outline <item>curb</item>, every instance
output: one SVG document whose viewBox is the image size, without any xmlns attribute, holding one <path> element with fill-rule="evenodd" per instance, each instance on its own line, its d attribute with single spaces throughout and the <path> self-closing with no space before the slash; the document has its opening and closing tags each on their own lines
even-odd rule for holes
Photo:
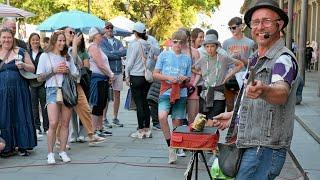
<svg viewBox="0 0 320 180">
<path fill-rule="evenodd" d="M 291 150 L 290 148 L 288 151 L 288 152 L 294 163 L 302 175 L 302 176 L 304 179 L 305 180 L 309 180 L 309 177 L 307 176 L 307 172 L 304 170 L 300 164 Z"/>
<path fill-rule="evenodd" d="M 308 133 L 315 139 L 313 140 L 316 140 L 320 145 L 320 137 L 317 133 L 313 132 L 311 128 L 310 129 L 309 125 L 306 124 L 299 116 L 295 115 L 295 118 L 299 123 L 307 132 Z"/>
<path fill-rule="evenodd" d="M 306 132 L 312 136 L 312 138 L 320 144 L 320 136 L 319 136 L 314 132 L 312 130 L 299 116 L 295 115 L 295 119 L 306 131 Z M 307 173 L 303 168 L 297 159 L 294 154 L 291 150 L 290 148 L 288 151 L 288 152 L 292 159 L 294 163 L 299 170 L 302 174 L 302 175 L 305 180 L 309 180 L 308 175 L 307 177 Z"/>
</svg>

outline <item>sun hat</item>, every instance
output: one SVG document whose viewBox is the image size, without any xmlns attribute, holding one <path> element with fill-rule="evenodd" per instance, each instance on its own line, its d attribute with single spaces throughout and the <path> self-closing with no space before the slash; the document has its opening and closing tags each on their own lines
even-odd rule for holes
<svg viewBox="0 0 320 180">
<path fill-rule="evenodd" d="M 210 35 L 206 35 L 204 38 L 204 40 L 202 44 L 203 45 L 205 46 L 207 44 L 215 44 L 220 45 L 220 41 L 219 43 L 217 36 L 214 34 L 208 34 Z"/>
<path fill-rule="evenodd" d="M 289 19 L 286 13 L 280 8 L 279 9 L 279 5 L 276 1 L 272 0 L 257 0 L 256 4 L 254 6 L 247 10 L 244 16 L 244 19 L 246 24 L 250 29 L 250 23 L 253 13 L 257 10 L 263 8 L 267 8 L 277 13 L 280 17 L 280 19 L 284 21 L 284 26 L 281 28 L 283 29 L 287 26 Z"/>
<path fill-rule="evenodd" d="M 136 22 L 135 24 L 134 22 L 133 29 L 132 30 L 139 33 L 146 33 L 146 28 L 144 24 L 140 22 Z"/>
<path fill-rule="evenodd" d="M 89 34 L 89 38 L 92 38 L 96 35 L 100 33 L 100 31 L 95 27 L 91 27 L 89 31 L 89 32 L 88 36 Z"/>
</svg>

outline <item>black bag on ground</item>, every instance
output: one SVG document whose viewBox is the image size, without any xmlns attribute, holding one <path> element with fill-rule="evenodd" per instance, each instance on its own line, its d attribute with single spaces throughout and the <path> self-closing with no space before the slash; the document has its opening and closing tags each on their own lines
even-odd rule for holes
<svg viewBox="0 0 320 180">
<path fill-rule="evenodd" d="M 237 148 L 235 143 L 230 144 L 224 143 L 218 143 L 218 147 L 219 151 L 218 161 L 219 167 L 223 174 L 229 177 L 234 177 L 237 175 L 240 165 L 243 153 L 244 150 L 240 148 Z"/>
<path fill-rule="evenodd" d="M 76 85 L 76 81 L 70 76 L 72 75 L 64 75 L 64 78 L 62 84 L 62 92 L 63 100 L 64 104 L 68 107 L 73 107 L 77 105 L 78 97 Z"/>
</svg>

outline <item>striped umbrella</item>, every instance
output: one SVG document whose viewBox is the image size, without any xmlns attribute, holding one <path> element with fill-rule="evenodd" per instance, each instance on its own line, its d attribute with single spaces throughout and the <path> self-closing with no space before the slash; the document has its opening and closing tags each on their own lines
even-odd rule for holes
<svg viewBox="0 0 320 180">
<path fill-rule="evenodd" d="M 0 2 L 0 17 L 31 17 L 36 15 L 32 13 L 24 10 L 13 7 L 8 5 L 2 4 Z"/>
</svg>

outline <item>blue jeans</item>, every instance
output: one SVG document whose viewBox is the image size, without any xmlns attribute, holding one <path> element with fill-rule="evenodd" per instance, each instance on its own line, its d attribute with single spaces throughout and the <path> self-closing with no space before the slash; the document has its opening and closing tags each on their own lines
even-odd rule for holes
<svg viewBox="0 0 320 180">
<path fill-rule="evenodd" d="M 236 180 L 272 180 L 276 178 L 280 173 L 285 161 L 286 157 L 287 150 L 285 149 L 273 149 L 264 147 L 260 147 L 260 149 L 257 148 L 259 147 L 252 147 L 254 148 L 249 148 L 245 149 L 237 176 L 236 175 Z"/>
</svg>

